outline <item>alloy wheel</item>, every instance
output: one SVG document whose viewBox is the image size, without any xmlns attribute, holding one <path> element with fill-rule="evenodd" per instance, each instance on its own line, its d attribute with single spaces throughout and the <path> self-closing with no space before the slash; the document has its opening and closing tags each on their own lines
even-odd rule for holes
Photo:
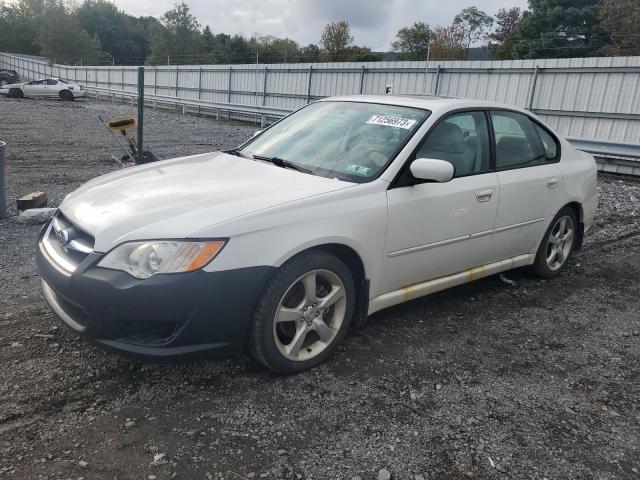
<svg viewBox="0 0 640 480">
<path fill-rule="evenodd" d="M 328 270 L 320 269 L 308 272 L 298 278 L 287 290 L 280 301 L 276 312 L 273 324 L 273 337 L 279 352 L 288 360 L 301 362 L 316 357 L 330 345 L 336 337 L 345 318 L 347 300 L 345 287 L 341 279 L 335 274 Z"/>
<path fill-rule="evenodd" d="M 546 256 L 546 262 L 549 269 L 553 271 L 560 269 L 564 264 L 570 253 L 573 246 L 573 241 L 575 229 L 573 219 L 569 216 L 563 216 L 558 219 L 551 230 L 547 241 Z"/>
</svg>

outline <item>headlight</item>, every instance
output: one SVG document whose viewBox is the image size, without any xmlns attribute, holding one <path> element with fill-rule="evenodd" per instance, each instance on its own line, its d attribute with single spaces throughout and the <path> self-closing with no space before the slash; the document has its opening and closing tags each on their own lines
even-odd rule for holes
<svg viewBox="0 0 640 480">
<path fill-rule="evenodd" d="M 98 266 L 123 271 L 139 279 L 147 278 L 158 273 L 177 273 L 193 271 L 203 267 L 213 259 L 222 249 L 226 243 L 223 239 L 213 241 L 149 241 L 125 243 L 117 247 L 109 253 L 99 262 Z"/>
</svg>

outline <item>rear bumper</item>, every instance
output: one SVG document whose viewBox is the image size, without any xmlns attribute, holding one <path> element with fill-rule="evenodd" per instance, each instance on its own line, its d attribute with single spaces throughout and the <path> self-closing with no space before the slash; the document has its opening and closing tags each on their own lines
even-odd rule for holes
<svg viewBox="0 0 640 480">
<path fill-rule="evenodd" d="M 54 312 L 75 333 L 97 345 L 135 357 L 163 359 L 228 356 L 241 352 L 258 296 L 274 267 L 263 266 L 216 272 L 199 271 L 182 274 L 157 275 L 144 280 L 138 280 L 123 272 L 100 268 L 96 266 L 102 255 L 93 253 L 86 258 L 70 276 L 61 272 L 38 243 L 37 262 L 41 277 L 44 297 Z"/>
</svg>

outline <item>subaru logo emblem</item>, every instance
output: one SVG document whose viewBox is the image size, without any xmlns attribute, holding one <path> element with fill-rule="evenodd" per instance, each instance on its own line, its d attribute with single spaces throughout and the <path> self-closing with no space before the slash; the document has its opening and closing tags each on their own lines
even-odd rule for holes
<svg viewBox="0 0 640 480">
<path fill-rule="evenodd" d="M 55 233 L 57 239 L 59 243 L 63 246 L 68 244 L 70 240 L 68 231 L 66 229 L 64 230 L 56 230 Z"/>
</svg>

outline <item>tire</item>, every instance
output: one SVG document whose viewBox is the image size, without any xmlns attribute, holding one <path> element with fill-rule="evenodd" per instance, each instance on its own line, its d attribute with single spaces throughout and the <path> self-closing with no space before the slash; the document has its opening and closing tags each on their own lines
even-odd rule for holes
<svg viewBox="0 0 640 480">
<path fill-rule="evenodd" d="M 355 285 L 350 271 L 338 257 L 320 250 L 313 250 L 294 257 L 277 270 L 264 289 L 257 304 L 247 342 L 250 354 L 266 367 L 279 374 L 295 374 L 316 366 L 331 356 L 348 331 L 356 301 Z"/>
<path fill-rule="evenodd" d="M 74 97 L 72 93 L 68 90 L 63 90 L 59 92 L 59 97 L 60 95 L 61 100 L 66 101 L 73 101 L 74 99 Z"/>
<path fill-rule="evenodd" d="M 574 250 L 578 225 L 576 215 L 573 209 L 569 207 L 564 207 L 554 218 L 547 230 L 537 252 L 535 262 L 532 267 L 533 272 L 538 276 L 542 278 L 552 278 L 557 276 L 566 268 L 568 261 Z"/>
<path fill-rule="evenodd" d="M 13 88 L 9 90 L 8 97 L 13 98 L 23 98 L 24 96 L 23 92 L 19 89 L 17 88 Z"/>
</svg>

